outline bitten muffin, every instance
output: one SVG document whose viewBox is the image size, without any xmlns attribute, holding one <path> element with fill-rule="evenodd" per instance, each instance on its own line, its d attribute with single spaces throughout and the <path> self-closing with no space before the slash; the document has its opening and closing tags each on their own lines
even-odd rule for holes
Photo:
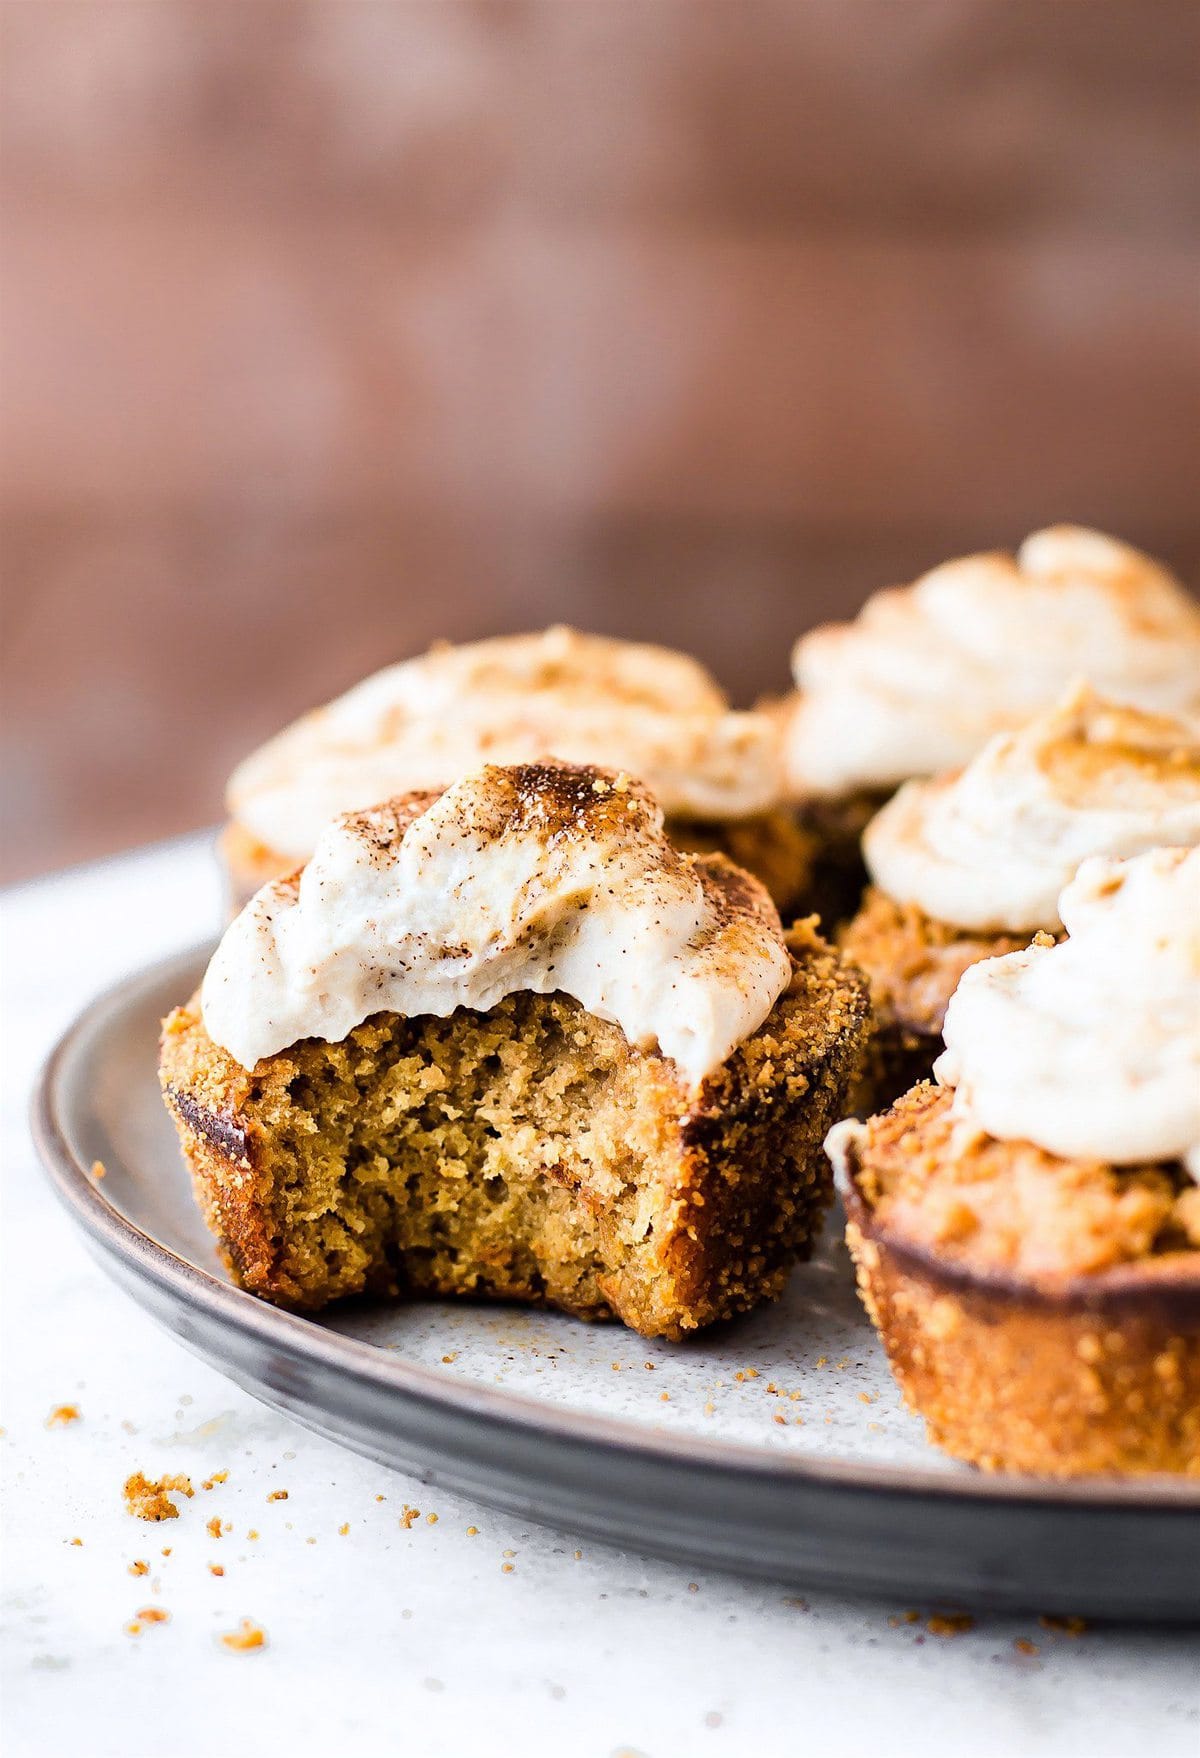
<svg viewBox="0 0 1200 1758">
<path fill-rule="evenodd" d="M 387 668 L 288 728 L 239 765 L 227 788 L 229 820 L 220 845 L 234 903 L 240 907 L 263 884 L 306 861 L 328 819 L 412 790 L 439 789 L 483 764 L 536 761 L 550 752 L 570 762 L 594 762 L 641 777 L 664 808 L 670 840 L 683 851 L 723 853 L 760 879 L 785 918 L 807 909 L 812 839 L 785 805 L 779 723 L 768 714 L 736 712 L 707 670 L 681 652 L 553 627 L 540 633 L 435 647 L 424 655 Z"/>
<path fill-rule="evenodd" d="M 858 914 L 839 937 L 843 952 L 869 977 L 876 1028 L 868 1057 L 864 1108 L 882 1108 L 933 1069 L 949 1000 L 968 965 L 1024 947 L 1037 934 L 1059 935 L 1058 895 L 1085 858 L 1096 853 L 1124 858 L 1155 847 L 1200 845 L 1200 718 L 1151 714 L 1108 702 L 1086 685 L 1076 685 L 1057 706 L 1012 734 L 998 734 L 966 768 L 933 781 L 906 783 L 869 825 L 862 844 L 872 882 Z"/>
<path fill-rule="evenodd" d="M 1168 1471 L 1200 1475 L 1200 859 L 1200 851 L 1157 851 L 1126 862 L 1089 860 L 1060 900 L 1069 938 L 973 966 L 950 1004 L 940 1087 L 923 1082 L 880 1117 L 838 1125 L 829 1137 L 860 1289 L 908 1403 L 926 1419 L 933 1442 L 980 1467 L 1061 1476 Z"/>
<path fill-rule="evenodd" d="M 800 637 L 792 654 L 796 692 L 784 706 L 786 779 L 802 825 L 814 838 L 814 890 L 831 925 L 853 914 L 866 879 L 857 842 L 866 820 L 905 780 L 942 774 L 968 763 L 994 734 L 1014 729 L 1049 706 L 1081 675 L 1107 696 L 1154 713 L 1200 713 L 1200 608 L 1175 578 L 1146 555 L 1097 532 L 1062 525 L 1035 533 L 1013 555 L 983 554 L 948 562 L 907 586 L 873 594 L 853 622 L 821 626 Z"/>
<path fill-rule="evenodd" d="M 198 996 L 164 1022 L 160 1078 L 206 1218 L 239 1285 L 278 1303 L 311 1309 L 356 1292 L 484 1296 L 547 1305 L 588 1318 L 615 1316 L 646 1336 L 676 1337 L 775 1297 L 813 1240 L 832 1192 L 822 1142 L 857 1074 L 869 1018 L 865 987 L 806 922 L 786 936 L 762 886 L 723 858 L 679 854 L 663 834 L 662 814 L 642 787 L 596 768 L 549 764 L 489 767 L 438 795 L 411 796 L 332 823 L 300 876 L 270 883 L 227 931 Z"/>
</svg>

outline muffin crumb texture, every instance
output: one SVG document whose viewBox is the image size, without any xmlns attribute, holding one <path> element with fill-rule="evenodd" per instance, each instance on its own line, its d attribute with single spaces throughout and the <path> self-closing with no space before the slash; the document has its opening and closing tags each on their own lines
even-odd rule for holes
<svg viewBox="0 0 1200 1758">
<path fill-rule="evenodd" d="M 899 903 L 876 887 L 868 887 L 858 912 L 838 936 L 840 952 L 868 977 L 875 1023 L 856 1107 L 863 1111 L 883 1109 L 916 1083 L 928 1077 L 943 1046 L 941 1036 L 947 1005 L 965 970 L 982 959 L 1003 955 L 1028 945 L 1032 936 L 972 934 L 931 918 L 914 905 Z"/>
<path fill-rule="evenodd" d="M 359 1292 L 484 1296 L 552 1306 L 589 1318 L 617 1317 L 645 1335 L 675 1337 L 779 1294 L 796 1257 L 806 1254 L 831 1195 L 822 1138 L 840 1114 L 861 1056 L 868 1007 L 863 986 L 806 922 L 791 934 L 792 980 L 766 1022 L 716 1073 L 692 1090 L 665 1057 L 633 1050 L 621 1032 L 561 995 L 511 995 L 486 1014 L 461 1008 L 446 1019 L 377 1014 L 336 1044 L 310 1039 L 246 1071 L 207 1037 L 195 1002 L 168 1019 L 162 1041 L 161 1077 L 203 1209 L 238 1283 L 280 1304 L 311 1309 Z"/>
<path fill-rule="evenodd" d="M 1059 1159 L 1031 1143 L 999 1142 L 977 1131 L 955 1115 L 951 1091 L 924 1082 L 887 1112 L 871 1120 L 858 1183 L 882 1231 L 978 1269 L 1006 1272 L 1047 1286 L 1152 1259 L 1170 1260 L 1200 1248 L 1200 1190 L 1178 1164 L 1117 1167 L 1095 1161 Z"/>
<path fill-rule="evenodd" d="M 149 1479 L 141 1472 L 135 1472 L 127 1478 L 123 1490 L 127 1511 L 133 1516 L 148 1521 L 155 1522 L 178 1517 L 180 1509 L 173 1497 L 192 1498 L 195 1492 L 190 1479 L 184 1475 L 168 1475 L 156 1480 Z"/>
</svg>

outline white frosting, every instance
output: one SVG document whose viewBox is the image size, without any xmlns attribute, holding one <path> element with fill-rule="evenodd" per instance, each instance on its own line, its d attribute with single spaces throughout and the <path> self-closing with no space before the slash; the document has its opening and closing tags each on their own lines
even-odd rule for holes
<svg viewBox="0 0 1200 1758">
<path fill-rule="evenodd" d="M 1001 1139 L 1028 1140 L 1057 1155 L 1120 1164 L 1180 1160 L 1200 1179 L 1200 850 L 1156 850 L 1123 863 L 1099 857 L 1087 861 L 1059 901 L 1069 938 L 979 963 L 966 971 L 949 1005 L 945 1026 L 946 1051 L 935 1066 L 938 1081 L 957 1088 L 955 1108 L 990 1135 Z"/>
<path fill-rule="evenodd" d="M 898 903 L 913 904 L 931 917 L 968 930 L 1007 932 L 1058 930 L 1058 895 L 1089 854 L 1129 857 L 1155 847 L 1200 845 L 1200 718 L 1153 715 L 1107 702 L 1087 686 L 1079 686 L 1057 706 L 1015 733 L 997 734 L 965 769 L 935 781 L 909 781 L 872 820 L 862 841 L 865 860 L 875 883 Z"/>
<path fill-rule="evenodd" d="M 1054 702 L 1071 679 L 1080 674 L 1113 699 L 1156 712 L 1200 712 L 1200 608 L 1170 573 L 1136 550 L 1095 532 L 1063 525 L 1027 537 L 1017 555 L 983 554 L 946 563 L 909 586 L 875 593 L 852 623 L 824 625 L 799 639 L 792 662 L 799 695 L 790 712 L 787 756 L 790 786 L 800 798 L 893 787 L 910 777 L 936 774 L 968 762 L 994 732 L 1011 729 Z"/>
<path fill-rule="evenodd" d="M 761 885 L 725 863 L 676 853 L 663 833 L 662 812 L 642 787 L 602 771 L 551 764 L 486 769 L 457 783 L 417 816 L 400 800 L 328 824 L 299 880 L 266 885 L 227 930 L 206 972 L 200 1002 L 208 1034 L 247 1068 L 306 1037 L 337 1041 L 374 1012 L 445 1016 L 462 1007 L 486 1011 L 511 992 L 566 993 L 597 1017 L 617 1023 L 637 1047 L 658 1046 L 693 1084 L 715 1069 L 761 1024 L 790 980 L 791 966 L 778 917 Z"/>
<path fill-rule="evenodd" d="M 550 754 L 570 762 L 595 762 L 639 776 L 671 816 L 724 820 L 745 817 L 775 807 L 784 793 L 779 728 L 768 714 L 732 712 L 718 685 L 698 662 L 668 649 L 592 636 L 557 626 L 538 634 L 503 637 L 455 647 L 445 645 L 379 672 L 327 706 L 303 717 L 242 763 L 231 778 L 226 797 L 231 816 L 265 846 L 298 861 L 308 857 L 329 818 L 414 789 L 438 789 L 486 763 L 530 762 Z"/>
</svg>

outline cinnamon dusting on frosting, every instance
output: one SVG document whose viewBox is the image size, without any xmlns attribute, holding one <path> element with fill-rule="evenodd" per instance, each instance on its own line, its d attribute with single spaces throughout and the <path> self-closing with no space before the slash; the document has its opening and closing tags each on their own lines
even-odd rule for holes
<svg viewBox="0 0 1200 1758">
<path fill-rule="evenodd" d="M 1085 528 L 1059 526 L 1030 535 L 1015 556 L 1000 553 L 971 556 L 941 565 L 911 585 L 873 594 L 854 621 L 815 628 L 797 642 L 792 663 L 799 696 L 791 706 L 786 737 L 790 787 L 799 797 L 837 796 L 945 771 L 968 762 L 993 734 L 1016 727 L 1055 700 L 1073 677 L 1081 675 L 1115 701 L 1162 713 L 1200 712 L 1200 607 L 1168 571 L 1128 545 Z"/>
<path fill-rule="evenodd" d="M 1090 858 L 1060 897 L 1060 912 L 1068 936 L 1057 944 L 1042 936 L 1028 949 L 985 961 L 967 970 L 949 1004 L 944 1031 L 946 1050 L 934 1068 L 939 1082 L 955 1087 L 955 1113 L 968 1125 L 1003 1140 L 1029 1140 L 1052 1154 L 1122 1165 L 1177 1160 L 1200 1179 L 1200 854 L 1200 849 L 1156 849 L 1126 861 Z"/>
<path fill-rule="evenodd" d="M 679 854 L 663 834 L 663 814 L 646 788 L 621 773 L 548 761 L 482 769 L 435 798 L 409 796 L 333 822 L 298 880 L 268 884 L 229 928 L 204 978 L 202 1005 L 208 1033 L 247 1068 L 306 1036 L 337 1041 L 375 1011 L 445 1016 L 461 1006 L 485 1011 L 516 990 L 568 993 L 597 1016 L 619 1024 L 634 1044 L 659 1047 L 691 1080 L 699 1081 L 760 1025 L 791 976 L 779 916 L 759 883 L 717 858 Z"/>
<path fill-rule="evenodd" d="M 458 646 L 441 644 L 421 656 L 384 669 L 333 702 L 296 722 L 241 764 L 228 785 L 230 816 L 264 846 L 299 860 L 308 857 L 328 819 L 416 789 L 439 789 L 486 763 L 534 762 L 550 752 L 575 763 L 597 762 L 641 776 L 670 815 L 720 821 L 742 819 L 775 808 L 784 793 L 779 728 L 770 714 L 734 712 L 716 682 L 698 662 L 673 650 L 554 628 Z"/>
<path fill-rule="evenodd" d="M 1153 848 L 1200 845 L 1200 717 L 1154 715 L 1107 701 L 1086 685 L 1078 685 L 1056 706 L 1014 733 L 997 735 L 964 770 L 934 780 L 907 782 L 871 822 L 864 837 L 864 855 L 875 884 L 894 901 L 959 928 L 983 932 L 1058 930 L 1058 895 L 1089 854 L 1126 858 Z"/>
</svg>

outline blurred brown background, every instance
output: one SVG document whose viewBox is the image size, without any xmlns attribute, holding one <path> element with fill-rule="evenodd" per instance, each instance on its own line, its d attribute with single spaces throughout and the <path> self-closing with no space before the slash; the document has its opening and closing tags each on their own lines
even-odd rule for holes
<svg viewBox="0 0 1200 1758">
<path fill-rule="evenodd" d="M 1190 0 L 505 0 L 9 0 L 3 9 L 4 869 L 18 875 L 213 819 L 232 760 L 289 716 L 438 634 L 465 636 L 559 619 L 693 646 L 741 697 L 784 684 L 787 642 L 801 626 L 954 551 L 1002 543 L 1061 516 L 1097 523 L 1145 544 L 1194 577 L 1200 560 L 1196 124 L 1200 9 Z"/>
</svg>

